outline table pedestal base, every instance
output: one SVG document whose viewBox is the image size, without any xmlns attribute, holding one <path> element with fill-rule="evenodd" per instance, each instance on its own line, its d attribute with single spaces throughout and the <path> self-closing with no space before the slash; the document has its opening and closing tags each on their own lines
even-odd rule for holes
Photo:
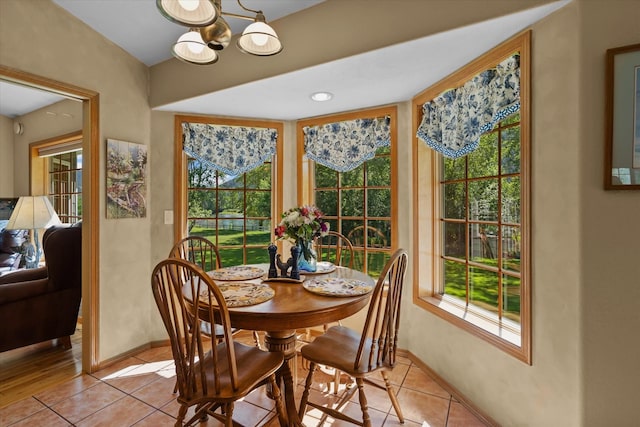
<svg viewBox="0 0 640 427">
<path fill-rule="evenodd" d="M 284 353 L 285 361 L 277 374 L 278 384 L 285 384 L 281 389 L 289 422 L 289 426 L 301 426 L 303 425 L 298 416 L 295 398 L 295 377 L 297 377 L 296 354 L 296 335 L 295 330 L 288 330 L 284 331 L 278 331 L 266 332 L 265 339 L 265 345 L 268 351 L 279 351 Z M 270 390 L 267 389 L 268 394 L 271 395 Z"/>
</svg>

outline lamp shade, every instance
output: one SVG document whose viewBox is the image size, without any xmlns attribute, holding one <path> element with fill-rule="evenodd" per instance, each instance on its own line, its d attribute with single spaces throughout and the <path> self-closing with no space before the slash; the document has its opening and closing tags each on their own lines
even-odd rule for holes
<svg viewBox="0 0 640 427">
<path fill-rule="evenodd" d="M 192 29 L 178 38 L 178 41 L 173 45 L 172 52 L 175 57 L 181 60 L 189 63 L 202 65 L 214 63 L 218 61 L 218 55 L 214 50 L 208 47 L 203 40 L 200 33 L 197 29 Z"/>
<path fill-rule="evenodd" d="M 10 230 L 35 229 L 47 228 L 61 223 L 58 216 L 49 200 L 47 196 L 22 196 L 18 201 L 5 228 Z"/>
<path fill-rule="evenodd" d="M 157 7 L 162 15 L 169 20 L 178 24 L 190 27 L 202 27 L 212 24 L 218 17 L 220 13 L 212 0 L 156 0 Z"/>
<path fill-rule="evenodd" d="M 274 55 L 282 51 L 283 47 L 275 31 L 275 30 L 258 17 L 259 20 L 247 26 L 240 37 L 237 42 L 238 48 L 243 52 L 259 56 L 267 56 Z"/>
</svg>

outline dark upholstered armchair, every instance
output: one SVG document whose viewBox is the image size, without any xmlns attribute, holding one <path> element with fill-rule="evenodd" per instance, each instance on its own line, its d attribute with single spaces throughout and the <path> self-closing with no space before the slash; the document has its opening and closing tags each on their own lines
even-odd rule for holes
<svg viewBox="0 0 640 427">
<path fill-rule="evenodd" d="M 43 235 L 42 244 L 46 261 L 46 266 L 38 268 L 13 272 L 0 276 L 0 352 L 58 338 L 64 348 L 71 348 L 70 336 L 75 332 L 81 297 L 81 223 L 71 226 L 55 226 L 47 229 Z"/>
</svg>

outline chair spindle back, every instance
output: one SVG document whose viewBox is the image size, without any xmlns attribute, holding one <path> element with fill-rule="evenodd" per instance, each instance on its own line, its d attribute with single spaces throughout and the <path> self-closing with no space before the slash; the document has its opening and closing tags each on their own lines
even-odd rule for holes
<svg viewBox="0 0 640 427">
<path fill-rule="evenodd" d="M 393 367 L 396 361 L 396 353 L 402 290 L 406 273 L 408 256 L 405 250 L 399 249 L 391 257 L 381 273 L 372 294 L 354 366 L 357 370 L 365 362 L 369 368 L 382 365 Z"/>
</svg>

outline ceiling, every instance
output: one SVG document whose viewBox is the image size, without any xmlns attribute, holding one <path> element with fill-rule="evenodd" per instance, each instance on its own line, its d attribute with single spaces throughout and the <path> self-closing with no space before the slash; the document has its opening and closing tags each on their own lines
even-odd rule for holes
<svg viewBox="0 0 640 427">
<path fill-rule="evenodd" d="M 246 117 L 281 120 L 291 120 L 405 101 L 493 47 L 570 2 L 572 0 L 561 0 L 513 14 L 370 52 L 230 88 L 155 108 L 159 110 L 198 114 Z M 170 22 L 159 14 L 154 0 L 52 0 L 150 67 L 171 57 L 170 47 L 186 28 Z M 247 8 L 263 10 L 268 22 L 317 4 L 323 0 L 243 0 Z M 0 82 L 0 114 L 12 117 L 52 103 L 51 98 L 42 100 L 39 106 L 33 96 L 25 96 L 21 106 L 15 100 L 15 90 Z M 321 103 L 310 100 L 310 94 L 316 91 L 329 91 L 334 95 L 331 101 Z M 241 32 L 249 22 L 244 20 L 225 17 L 234 34 Z M 233 0 L 223 0 L 223 11 L 248 15 Z"/>
</svg>

